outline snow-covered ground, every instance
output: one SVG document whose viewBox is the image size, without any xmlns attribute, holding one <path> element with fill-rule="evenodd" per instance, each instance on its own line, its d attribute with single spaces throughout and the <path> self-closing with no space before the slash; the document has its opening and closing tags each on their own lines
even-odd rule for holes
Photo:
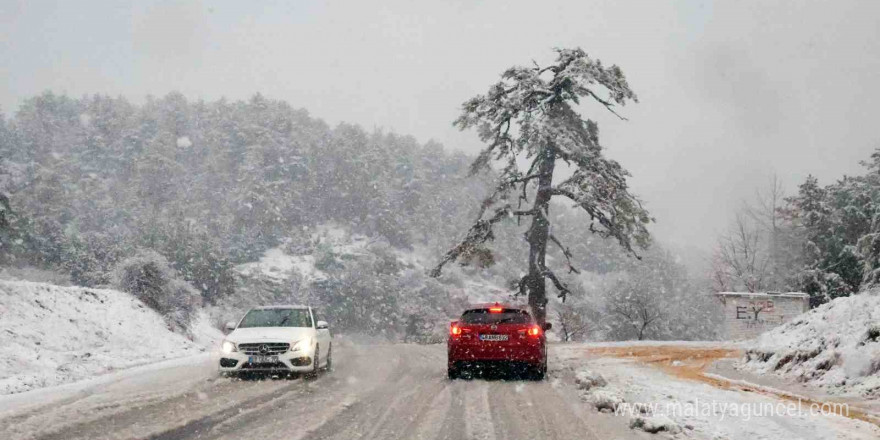
<svg viewBox="0 0 880 440">
<path fill-rule="evenodd" d="M 302 277 L 306 282 L 320 281 L 327 278 L 325 274 L 315 267 L 315 257 L 312 255 L 288 255 L 281 247 L 278 247 L 267 250 L 258 262 L 245 263 L 235 267 L 240 274 L 247 276 L 260 276 L 267 279 L 278 281 L 282 281 L 288 279 L 291 275 L 295 273 Z"/>
<path fill-rule="evenodd" d="M 759 374 L 775 374 L 810 385 L 820 387 L 830 394 L 867 398 L 880 399 L 880 292 L 874 291 L 834 300 L 760 336 L 747 344 L 747 351 L 740 368 Z"/>
<path fill-rule="evenodd" d="M 606 413 L 608 417 L 625 417 L 634 430 L 660 433 L 676 438 L 776 440 L 774 439 L 880 439 L 880 428 L 869 423 L 833 414 L 821 414 L 824 408 L 818 408 L 815 415 L 809 404 L 782 399 L 769 395 L 722 388 L 703 382 L 674 376 L 636 360 L 594 356 L 591 349 L 598 348 L 591 344 L 571 344 L 558 346 L 556 352 L 561 372 L 570 371 L 573 377 L 573 385 L 581 389 L 584 404 Z"/>
<path fill-rule="evenodd" d="M 308 244 L 299 252 L 292 251 L 293 246 L 289 243 L 267 250 L 261 258 L 255 262 L 246 263 L 236 266 L 236 271 L 241 275 L 251 277 L 258 276 L 264 279 L 280 282 L 284 281 L 295 275 L 299 276 L 306 284 L 327 279 L 327 274 L 323 271 L 316 267 L 315 249 L 323 246 L 334 254 L 344 256 L 355 256 L 364 254 L 366 248 L 370 243 L 369 237 L 358 234 L 352 234 L 345 228 L 331 224 L 318 225 L 309 233 Z"/>
<path fill-rule="evenodd" d="M 193 324 L 192 333 L 193 340 L 169 330 L 163 318 L 131 295 L 120 291 L 58 286 L 50 284 L 21 281 L 0 281 L 0 345 L 2 352 L 0 359 L 0 394 L 10 394 L 72 382 L 130 367 L 202 353 L 219 338 L 219 332 L 211 328 L 206 318 L 200 315 Z"/>
</svg>

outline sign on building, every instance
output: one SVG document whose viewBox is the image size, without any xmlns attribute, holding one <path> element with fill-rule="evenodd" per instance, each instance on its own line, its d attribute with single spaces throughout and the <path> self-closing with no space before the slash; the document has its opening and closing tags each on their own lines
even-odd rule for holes
<svg viewBox="0 0 880 440">
<path fill-rule="evenodd" d="M 722 336 L 728 340 L 742 340 L 754 338 L 760 334 L 784 323 L 809 310 L 809 296 L 804 293 L 793 292 L 787 293 L 720 292 L 715 295 L 722 302 L 724 321 L 722 327 Z"/>
</svg>

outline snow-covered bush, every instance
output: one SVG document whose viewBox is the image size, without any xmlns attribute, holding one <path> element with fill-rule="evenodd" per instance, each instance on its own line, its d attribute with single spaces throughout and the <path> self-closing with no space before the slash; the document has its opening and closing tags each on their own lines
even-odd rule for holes
<svg viewBox="0 0 880 440">
<path fill-rule="evenodd" d="M 69 273 L 71 279 L 75 285 L 92 287 L 105 286 L 111 282 L 113 268 L 125 253 L 125 239 L 106 233 L 90 232 L 80 233 L 74 230 L 65 230 L 62 252 L 62 268 Z"/>
<path fill-rule="evenodd" d="M 606 386 L 607 382 L 604 377 L 599 374 L 586 369 L 582 369 L 575 374 L 575 382 L 578 388 L 584 390 L 589 390 L 598 387 Z"/>
<path fill-rule="evenodd" d="M 339 257 L 335 252 L 332 246 L 327 243 L 321 243 L 316 248 L 313 254 L 315 258 L 315 268 L 322 271 L 329 272 L 343 267 Z"/>
<path fill-rule="evenodd" d="M 649 433 L 667 432 L 675 434 L 681 431 L 681 428 L 673 420 L 666 416 L 662 415 L 654 415 L 650 416 L 635 416 L 630 422 L 630 428 L 635 429 L 639 429 Z"/>
<path fill-rule="evenodd" d="M 603 390 L 592 391 L 587 398 L 596 408 L 598 410 L 603 411 L 601 410 L 615 411 L 619 405 L 625 402 L 622 396 L 618 393 L 612 390 Z"/>
<path fill-rule="evenodd" d="M 123 291 L 133 294 L 148 306 L 160 313 L 176 331 L 185 331 L 189 328 L 194 308 L 198 305 L 200 297 L 197 291 L 187 283 L 180 279 L 164 257 L 152 250 L 139 250 L 135 255 L 120 262 L 116 269 L 114 279 L 116 287 Z"/>
</svg>

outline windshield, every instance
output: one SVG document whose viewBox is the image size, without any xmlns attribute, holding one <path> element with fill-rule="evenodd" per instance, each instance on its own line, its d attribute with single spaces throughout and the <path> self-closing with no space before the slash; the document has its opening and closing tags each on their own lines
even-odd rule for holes
<svg viewBox="0 0 880 440">
<path fill-rule="evenodd" d="M 528 313 L 522 310 L 514 309 L 505 309 L 500 312 L 492 312 L 487 309 L 475 309 L 466 311 L 462 316 L 460 321 L 466 324 L 526 324 L 532 322 Z"/>
<path fill-rule="evenodd" d="M 255 309 L 248 312 L 241 322 L 238 328 L 263 327 L 312 327 L 312 321 L 308 309 Z"/>
</svg>

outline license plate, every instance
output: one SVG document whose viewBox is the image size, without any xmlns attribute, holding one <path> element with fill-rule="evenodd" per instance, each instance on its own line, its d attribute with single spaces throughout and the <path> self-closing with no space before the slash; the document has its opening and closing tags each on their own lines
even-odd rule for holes
<svg viewBox="0 0 880 440">
<path fill-rule="evenodd" d="M 480 340 L 483 341 L 507 341 L 508 339 L 508 335 L 502 334 L 481 334 L 480 336 Z"/>
<path fill-rule="evenodd" d="M 278 361 L 278 356 L 249 356 L 249 363 L 254 364 L 259 364 L 274 363 Z"/>
</svg>

